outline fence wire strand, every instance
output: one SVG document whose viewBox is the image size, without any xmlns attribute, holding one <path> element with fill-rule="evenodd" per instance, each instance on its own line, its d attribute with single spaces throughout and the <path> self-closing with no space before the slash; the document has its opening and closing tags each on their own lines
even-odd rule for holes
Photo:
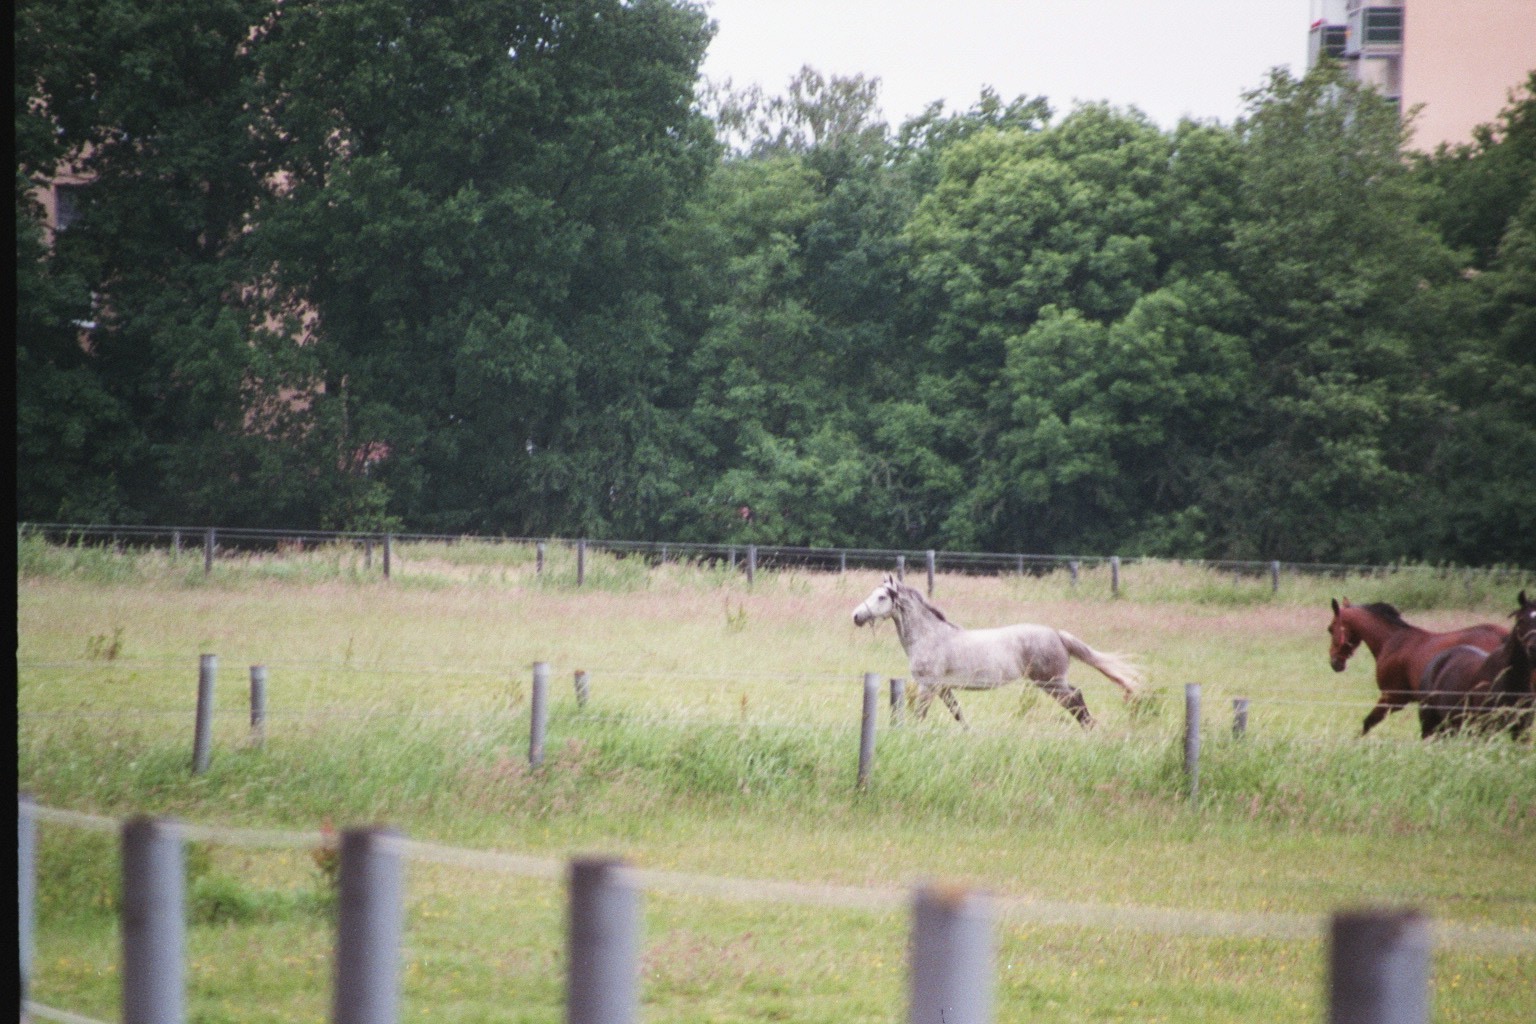
<svg viewBox="0 0 1536 1024">
<path fill-rule="evenodd" d="M 991 898 L 1000 923 L 1119 930 L 1184 937 L 1283 940 L 1321 939 L 1325 934 L 1327 915 L 1272 912 L 1233 912 L 1044 900 L 1026 896 L 998 895 Z M 908 890 L 771 879 L 748 879 L 633 867 L 626 870 L 641 889 L 669 895 L 883 913 L 903 910 L 911 902 Z M 389 840 L 408 860 L 550 881 L 563 879 L 567 862 L 558 859 L 498 851 L 469 849 L 398 837 Z M 246 848 L 287 849 L 333 846 L 338 839 L 333 833 L 289 831 L 184 823 L 179 823 L 187 840 Z M 1445 922 L 1436 925 L 1437 937 L 1443 946 L 1516 954 L 1536 953 L 1536 928 Z M 106 816 L 36 805 L 32 809 L 38 820 L 96 831 L 116 831 L 123 822 Z"/>
</svg>

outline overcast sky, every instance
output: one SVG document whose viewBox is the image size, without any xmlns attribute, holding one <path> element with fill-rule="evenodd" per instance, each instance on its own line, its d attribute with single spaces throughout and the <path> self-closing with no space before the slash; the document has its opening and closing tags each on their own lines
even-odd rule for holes
<svg viewBox="0 0 1536 1024">
<path fill-rule="evenodd" d="M 771 95 L 782 94 L 790 78 L 807 63 L 826 75 L 879 77 L 884 116 L 894 126 L 939 99 L 952 111 L 968 109 L 987 84 L 1004 99 L 1044 94 L 1059 117 L 1077 101 L 1107 100 L 1120 107 L 1136 106 L 1167 129 L 1184 116 L 1230 122 L 1244 110 L 1240 94 L 1261 85 L 1271 67 L 1284 65 L 1298 77 L 1304 70 L 1311 0 L 704 0 L 718 28 L 702 71 L 716 83 L 729 78 L 738 89 L 755 82 Z"/>
</svg>

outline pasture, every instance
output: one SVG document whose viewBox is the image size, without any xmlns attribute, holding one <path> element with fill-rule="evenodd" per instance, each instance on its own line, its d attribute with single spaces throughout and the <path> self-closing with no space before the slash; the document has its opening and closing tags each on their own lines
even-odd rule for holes
<svg viewBox="0 0 1536 1024">
<path fill-rule="evenodd" d="M 964 626 L 1048 623 L 1143 665 L 1150 697 L 1128 706 L 1108 680 L 1075 661 L 1070 674 L 1100 724 L 1088 734 L 1032 687 L 958 694 L 972 729 L 963 733 L 942 709 L 893 729 L 882 713 L 874 773 L 865 792 L 853 787 L 863 672 L 905 677 L 908 668 L 891 627 L 856 629 L 849 616 L 879 573 L 759 572 L 754 585 L 725 569 L 596 558 L 581 589 L 558 560 L 537 577 L 527 548 L 404 546 L 387 584 L 347 549 L 225 561 L 205 580 L 200 560 L 53 548 L 23 541 L 18 579 L 19 784 L 43 805 L 118 817 L 147 811 L 201 824 L 301 831 L 385 821 L 417 840 L 556 863 L 579 853 L 613 853 L 651 871 L 891 893 L 930 878 L 975 886 L 1010 902 L 997 923 L 997 1020 L 1314 1021 L 1322 1016 L 1325 950 L 1319 939 L 1280 933 L 1346 906 L 1419 906 L 1439 927 L 1432 1002 L 1436 1021 L 1525 1021 L 1536 984 L 1536 751 L 1503 738 L 1419 741 L 1412 708 L 1357 738 L 1376 693 L 1368 651 L 1337 675 L 1326 664 L 1330 596 L 1397 602 L 1410 622 L 1432 629 L 1504 618 L 1530 573 L 1448 585 L 1415 576 L 1290 582 L 1281 589 L 1176 566 L 1138 567 L 1112 601 L 1104 579 L 939 576 L 933 601 Z M 907 920 L 901 907 L 767 900 L 743 884 L 723 892 L 647 891 L 642 1014 L 649 1021 L 893 1021 L 903 1019 Z M 196 1021 L 298 1021 L 326 1016 L 331 935 L 325 858 L 312 849 L 262 849 L 214 840 L 192 846 L 188 1011 Z M 410 864 L 402 1016 L 409 1021 L 556 1021 L 562 1019 L 563 887 L 560 877 L 425 861 Z M 33 999 L 101 1020 L 117 1016 L 114 842 L 109 834 L 45 823 L 40 832 L 39 928 Z M 214 754 L 206 775 L 188 772 L 199 654 L 220 656 Z M 1188 800 L 1181 771 L 1182 690 L 1203 684 L 1206 733 L 1199 800 Z M 527 767 L 529 666 L 547 661 L 555 680 L 546 763 Z M 268 727 L 261 747 L 247 734 L 246 669 L 268 666 Z M 1231 697 L 1251 700 L 1247 737 L 1230 737 Z M 576 669 L 590 674 L 591 701 L 578 709 L 570 682 Z M 1512 946 L 1478 938 L 1490 928 L 1526 937 Z"/>
</svg>

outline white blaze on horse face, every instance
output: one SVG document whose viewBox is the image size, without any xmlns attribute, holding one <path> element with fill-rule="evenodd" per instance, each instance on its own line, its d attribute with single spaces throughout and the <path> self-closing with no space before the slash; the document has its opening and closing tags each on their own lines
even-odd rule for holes
<svg viewBox="0 0 1536 1024">
<path fill-rule="evenodd" d="M 856 626 L 861 626 L 873 620 L 890 616 L 893 609 L 893 599 L 888 587 L 884 583 L 873 591 L 853 612 L 853 621 Z"/>
</svg>

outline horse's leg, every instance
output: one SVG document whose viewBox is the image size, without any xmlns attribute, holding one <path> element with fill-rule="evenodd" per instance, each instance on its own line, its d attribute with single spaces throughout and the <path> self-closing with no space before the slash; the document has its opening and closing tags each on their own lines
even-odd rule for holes
<svg viewBox="0 0 1536 1024">
<path fill-rule="evenodd" d="M 1533 722 L 1533 718 L 1536 718 L 1536 710 L 1529 709 L 1529 703 L 1526 704 L 1527 710 L 1517 712 L 1511 732 L 1512 740 L 1517 741 L 1524 739 Z"/>
<path fill-rule="evenodd" d="M 1070 684 L 1062 677 L 1045 680 L 1035 680 L 1037 687 L 1046 692 L 1070 713 L 1084 729 L 1091 728 L 1095 724 L 1080 690 Z"/>
<path fill-rule="evenodd" d="M 943 701 L 955 718 L 962 726 L 966 725 L 962 715 L 960 707 L 950 688 L 945 687 L 938 690 L 939 695 Z"/>
<path fill-rule="evenodd" d="M 1384 693 L 1364 720 L 1361 736 L 1367 734 L 1389 714 L 1398 710 L 1405 706 L 1406 702 L 1405 698 L 1395 693 Z"/>
<path fill-rule="evenodd" d="M 913 709 L 917 720 L 925 720 L 933 697 L 933 690 L 929 685 L 919 682 L 916 688 L 917 693 Z"/>
</svg>

